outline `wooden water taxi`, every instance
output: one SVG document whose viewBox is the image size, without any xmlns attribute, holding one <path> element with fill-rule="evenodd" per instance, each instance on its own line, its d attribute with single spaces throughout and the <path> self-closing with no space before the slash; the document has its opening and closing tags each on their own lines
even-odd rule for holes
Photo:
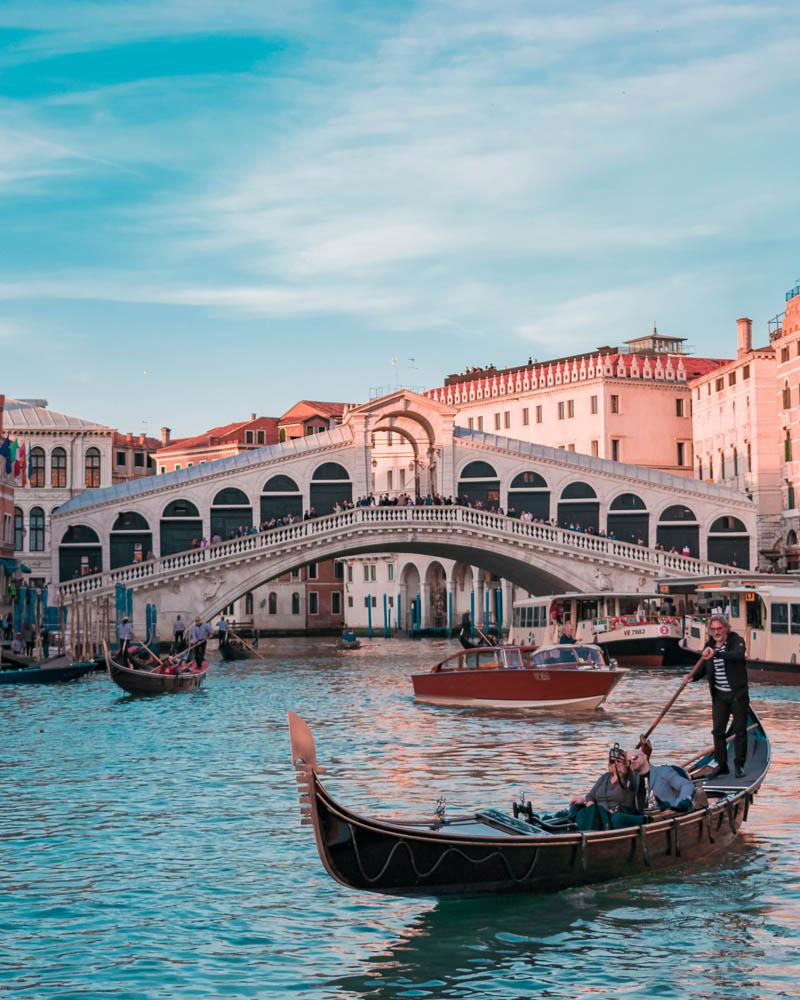
<svg viewBox="0 0 800 1000">
<path fill-rule="evenodd" d="M 752 680 L 794 684 L 800 684 L 800 580 L 765 574 L 740 574 L 724 577 L 675 579 L 659 583 L 659 591 L 686 603 L 684 641 L 687 653 L 695 659 L 704 648 L 708 635 L 707 622 L 712 613 L 722 613 L 728 616 L 732 630 L 742 636 L 745 642 L 748 672 Z"/>
<path fill-rule="evenodd" d="M 179 672 L 171 672 L 171 668 L 159 666 L 154 668 L 139 667 L 135 669 L 114 661 L 106 647 L 105 654 L 107 670 L 113 682 L 130 694 L 159 694 L 195 690 L 202 684 L 208 672 L 209 664 L 204 660 L 199 670 L 192 662 Z"/>
<path fill-rule="evenodd" d="M 484 647 L 459 651 L 436 664 L 426 673 L 411 675 L 416 700 L 441 705 L 478 705 L 496 708 L 571 708 L 594 709 L 600 706 L 623 675 L 615 666 L 606 664 L 601 650 L 596 646 L 584 644 L 566 645 L 551 644 L 540 648 L 513 646 Z"/>
<path fill-rule="evenodd" d="M 609 657 L 615 658 L 621 665 L 649 666 L 678 665 L 690 662 L 691 658 L 682 641 L 684 636 L 682 612 L 684 602 L 675 603 L 661 595 L 620 592 L 599 592 L 595 593 L 569 593 L 524 599 L 514 603 L 510 641 L 534 644 L 557 642 L 565 625 L 571 624 L 576 641 L 598 644 Z"/>
<path fill-rule="evenodd" d="M 348 888 L 402 896 L 431 896 L 518 891 L 542 893 L 708 861 L 734 844 L 770 766 L 770 746 L 767 734 L 754 712 L 750 712 L 746 774 L 741 780 L 725 776 L 705 779 L 714 750 L 703 750 L 684 765 L 697 783 L 704 786 L 709 805 L 686 813 L 664 810 L 653 813 L 644 825 L 583 833 L 568 823 L 551 823 L 527 809 L 485 809 L 450 819 L 439 804 L 432 815 L 412 822 L 363 817 L 335 800 L 321 782 L 313 736 L 304 719 L 289 711 L 292 761 L 298 775 L 302 822 L 312 826 L 321 861 L 331 877 Z"/>
</svg>

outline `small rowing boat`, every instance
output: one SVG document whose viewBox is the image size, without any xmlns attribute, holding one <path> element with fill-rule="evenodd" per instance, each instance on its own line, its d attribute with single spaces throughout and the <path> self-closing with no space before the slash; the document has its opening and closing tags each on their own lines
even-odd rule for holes
<svg viewBox="0 0 800 1000">
<path fill-rule="evenodd" d="M 194 690 L 200 686 L 208 672 L 209 666 L 207 661 L 203 661 L 202 665 L 199 669 L 193 664 L 186 664 L 176 672 L 174 667 L 158 666 L 153 669 L 126 667 L 114 660 L 106 647 L 105 653 L 106 665 L 112 681 L 125 691 L 132 694 L 158 694 Z"/>
<path fill-rule="evenodd" d="M 16 666 L 10 669 L 0 669 L 0 684 L 51 684 L 74 680 L 83 676 L 94 670 L 96 666 L 94 661 L 69 663 L 64 657 L 61 662 L 47 665 L 36 663 L 20 667 Z"/>
<path fill-rule="evenodd" d="M 443 805 L 418 821 L 396 821 L 364 817 L 338 802 L 321 783 L 314 740 L 307 723 L 295 713 L 289 712 L 291 751 L 299 787 L 302 822 L 313 827 L 318 851 L 326 871 L 343 886 L 386 894 L 416 896 L 519 891 L 542 893 L 706 861 L 730 847 L 736 840 L 770 765 L 770 743 L 763 727 L 752 709 L 749 714 L 747 760 L 744 777 L 722 776 L 710 778 L 713 749 L 702 750 L 684 765 L 696 784 L 704 787 L 708 804 L 682 814 L 670 809 L 656 811 L 640 826 L 582 832 L 571 821 L 551 822 L 515 802 L 510 810 L 483 809 L 467 815 L 447 819 Z M 732 737 L 729 743 L 729 762 L 732 769 Z"/>
<path fill-rule="evenodd" d="M 486 646 L 460 651 L 436 664 L 427 673 L 411 675 L 415 697 L 419 701 L 442 705 L 477 705 L 498 708 L 570 708 L 597 709 L 624 675 L 616 667 L 606 665 L 600 648 L 587 644 L 551 645 L 539 648 L 516 646 Z"/>
</svg>

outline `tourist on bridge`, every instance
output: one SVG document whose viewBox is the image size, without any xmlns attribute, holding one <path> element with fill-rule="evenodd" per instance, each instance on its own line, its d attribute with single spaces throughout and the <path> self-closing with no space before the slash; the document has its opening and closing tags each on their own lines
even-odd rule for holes
<svg viewBox="0 0 800 1000">
<path fill-rule="evenodd" d="M 121 623 L 118 627 L 119 647 L 119 662 L 126 667 L 129 659 L 129 647 L 133 637 L 133 627 L 129 621 L 128 617 L 124 616 Z"/>
<path fill-rule="evenodd" d="M 174 643 L 173 654 L 183 650 L 185 646 L 186 623 L 183 621 L 182 616 L 178 614 L 173 626 Z"/>
<path fill-rule="evenodd" d="M 707 676 L 712 700 L 712 731 L 714 742 L 714 754 L 717 765 L 711 776 L 725 775 L 729 774 L 726 734 L 728 723 L 732 718 L 732 729 L 734 736 L 734 755 L 735 777 L 744 777 L 744 769 L 747 753 L 747 723 L 749 707 L 749 695 L 745 643 L 741 636 L 731 630 L 726 615 L 715 613 L 709 618 L 709 637 L 701 655 L 704 662 L 694 681 Z"/>
</svg>

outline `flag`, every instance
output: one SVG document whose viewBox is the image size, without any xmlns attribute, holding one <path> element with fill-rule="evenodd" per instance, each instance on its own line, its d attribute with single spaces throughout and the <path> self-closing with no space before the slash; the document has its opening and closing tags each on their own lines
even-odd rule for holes
<svg viewBox="0 0 800 1000">
<path fill-rule="evenodd" d="M 5 437 L 0 444 L 0 457 L 5 463 L 5 473 L 10 474 L 13 467 L 13 459 L 11 453 L 11 441 L 9 437 Z"/>
<path fill-rule="evenodd" d="M 21 485 L 25 486 L 27 482 L 27 473 L 26 452 L 24 443 L 18 446 L 14 462 L 13 473 L 15 479 L 21 479 Z"/>
</svg>

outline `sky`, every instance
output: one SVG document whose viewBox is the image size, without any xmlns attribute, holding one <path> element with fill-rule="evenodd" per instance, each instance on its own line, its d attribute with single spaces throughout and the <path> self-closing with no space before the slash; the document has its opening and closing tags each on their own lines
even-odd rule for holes
<svg viewBox="0 0 800 1000">
<path fill-rule="evenodd" d="M 653 328 L 686 338 L 698 355 L 735 354 L 736 318 L 750 315 L 758 343 L 798 277 L 798 86 L 800 79 L 800 6 L 796 3 L 486 0 L 267 3 L 262 0 L 0 1 L 0 393 L 48 399 L 52 408 L 135 432 L 187 434 L 257 413 L 278 416 L 300 398 L 360 402 L 379 386 L 433 387 L 466 366 L 517 364 L 623 342 Z"/>
</svg>

